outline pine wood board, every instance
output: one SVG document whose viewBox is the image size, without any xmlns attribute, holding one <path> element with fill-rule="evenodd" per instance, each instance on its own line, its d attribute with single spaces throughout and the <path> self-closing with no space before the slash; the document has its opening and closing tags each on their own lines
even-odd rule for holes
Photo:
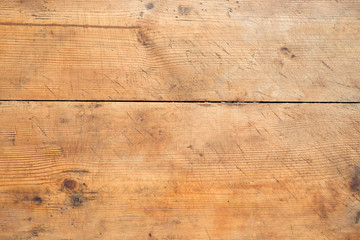
<svg viewBox="0 0 360 240">
<path fill-rule="evenodd" d="M 360 98 L 360 20 L 360 4 L 356 1 L 332 1 L 328 0 L 310 1 L 153 1 L 66 1 L 61 4 L 56 0 L 36 1 L 22 0 L 18 1 L 3 1 L 0 5 L 0 60 L 1 66 L 0 99 L 51 100 L 131 100 L 170 101 L 283 101 L 358 102 Z"/>
<path fill-rule="evenodd" d="M 360 127 L 360 104 L 258 104 L 130 103 L 18 102 L 0 102 L 0 239 L 227 239 L 348 239 L 355 240 L 360 238 Z"/>
</svg>

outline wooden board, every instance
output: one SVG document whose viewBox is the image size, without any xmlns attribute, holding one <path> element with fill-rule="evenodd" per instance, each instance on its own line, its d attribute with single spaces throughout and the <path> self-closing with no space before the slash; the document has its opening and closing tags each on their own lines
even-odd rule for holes
<svg viewBox="0 0 360 240">
<path fill-rule="evenodd" d="M 132 26 L 150 19 L 157 22 L 168 22 L 192 20 L 195 21 L 207 21 L 218 22 L 239 20 L 236 18 L 240 16 L 248 17 L 250 13 L 252 17 L 258 18 L 282 19 L 313 19 L 317 21 L 324 19 L 331 21 L 336 21 L 340 19 L 346 19 L 351 21 L 359 17 L 360 4 L 355 0 L 340 0 L 336 1 L 324 0 L 305 1 L 303 0 L 285 0 L 280 2 L 275 0 L 257 0 L 229 1 L 225 0 L 211 1 L 172 0 L 168 1 L 143 1 L 87 0 L 63 0 L 61 5 L 58 0 L 6 0 L 1 2 L 0 11 L 0 22 L 4 23 L 53 24 L 100 25 L 98 26 Z"/>
<path fill-rule="evenodd" d="M 360 102 L 360 20 L 360 4 L 355 0 L 281 1 L 270 0 L 244 1 L 117 1 L 111 0 L 99 1 L 77 0 L 60 2 L 55 0 L 23 0 L 19 1 L 1 1 L 0 6 L 0 99 L 57 100 L 125 100 L 178 101 L 340 101 Z"/>
<path fill-rule="evenodd" d="M 221 104 L 169 103 L 82 103 L 60 102 L 0 102 L 0 239 L 258 239 L 360 239 L 360 104 Z"/>
<path fill-rule="evenodd" d="M 52 0 L 4 0 L 0 4 L 0 239 L 86 240 L 91 239 L 159 240 L 180 239 L 234 240 L 243 239 L 360 239 L 360 3 L 355 0 L 243 0 L 194 1 Z"/>
</svg>

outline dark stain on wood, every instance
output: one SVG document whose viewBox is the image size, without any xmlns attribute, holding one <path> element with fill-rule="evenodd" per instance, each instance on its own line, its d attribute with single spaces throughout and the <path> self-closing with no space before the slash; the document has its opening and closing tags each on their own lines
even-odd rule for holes
<svg viewBox="0 0 360 240">
<path fill-rule="evenodd" d="M 283 47 L 280 49 L 282 53 L 288 56 L 292 59 L 296 57 L 287 47 Z"/>
<path fill-rule="evenodd" d="M 137 36 L 136 34 L 138 42 L 142 44 L 143 46 L 147 47 L 151 45 L 151 42 L 147 35 L 145 34 L 143 30 L 139 30 L 137 33 Z"/>
<path fill-rule="evenodd" d="M 60 123 L 67 123 L 70 121 L 68 119 L 64 118 L 60 118 Z"/>
<path fill-rule="evenodd" d="M 66 188 L 70 190 L 74 190 L 77 186 L 77 182 L 74 180 L 69 179 L 65 179 L 63 182 L 63 188 Z"/>
<path fill-rule="evenodd" d="M 43 201 L 42 198 L 41 198 L 37 196 L 33 198 L 32 197 L 32 202 L 33 202 L 39 205 L 42 204 Z"/>
<path fill-rule="evenodd" d="M 360 168 L 357 166 L 354 167 L 354 172 L 352 177 L 351 178 L 349 185 L 349 188 L 351 192 L 360 192 Z"/>
<path fill-rule="evenodd" d="M 180 15 L 189 15 L 191 11 L 192 8 L 188 6 L 180 5 L 178 7 L 178 11 Z"/>
<path fill-rule="evenodd" d="M 30 235 L 29 238 L 25 238 L 28 239 L 32 239 L 34 237 L 38 238 L 40 233 L 45 232 L 45 228 L 44 228 L 40 226 L 35 226 L 37 227 L 33 227 L 28 233 Z"/>
<path fill-rule="evenodd" d="M 154 4 L 151 2 L 147 4 L 146 7 L 149 11 L 150 10 L 154 8 Z"/>
<path fill-rule="evenodd" d="M 93 104 L 89 104 L 88 107 L 90 109 L 94 109 L 102 107 L 102 104 L 98 103 L 91 103 Z"/>
<path fill-rule="evenodd" d="M 322 218 L 328 218 L 328 216 L 327 209 L 323 203 L 320 203 L 318 207 L 319 212 L 319 216 Z"/>
<path fill-rule="evenodd" d="M 358 224 L 360 220 L 360 211 L 358 211 L 356 216 L 355 219 L 355 224 Z"/>
<path fill-rule="evenodd" d="M 70 196 L 72 206 L 74 207 L 78 207 L 82 205 L 85 200 L 85 198 L 83 196 L 79 195 L 73 195 L 75 196 Z"/>
<path fill-rule="evenodd" d="M 75 193 L 74 194 L 69 196 L 70 202 L 70 206 L 74 207 L 73 208 L 82 206 L 85 202 L 89 201 L 96 200 L 96 196 L 97 192 L 80 192 L 82 191 Z"/>
</svg>

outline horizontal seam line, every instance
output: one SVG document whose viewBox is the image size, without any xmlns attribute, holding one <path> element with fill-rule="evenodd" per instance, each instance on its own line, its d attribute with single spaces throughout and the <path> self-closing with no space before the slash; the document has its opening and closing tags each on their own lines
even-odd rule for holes
<svg viewBox="0 0 360 240">
<path fill-rule="evenodd" d="M 155 100 L 41 100 L 19 99 L 12 99 L 14 100 L 7 99 L 3 99 L 5 100 L 0 100 L 0 102 L 102 102 L 107 103 L 105 102 L 114 103 L 118 102 L 121 103 L 220 103 L 241 104 L 262 103 L 269 104 L 273 103 L 277 104 L 281 103 L 286 104 L 284 103 L 295 104 L 303 104 L 301 103 L 308 104 L 360 104 L 360 102 L 349 101 L 345 102 L 323 101 L 189 101 L 177 101 L 165 100 L 161 101 Z"/>
<path fill-rule="evenodd" d="M 138 29 L 141 27 L 139 26 L 114 26 L 98 25 L 94 25 L 70 24 L 61 24 L 51 23 L 47 24 L 35 23 L 24 23 L 4 22 L 0 22 L 0 25 L 9 26 L 34 26 L 53 27 L 69 27 L 88 28 L 94 28 L 113 29 Z"/>
</svg>

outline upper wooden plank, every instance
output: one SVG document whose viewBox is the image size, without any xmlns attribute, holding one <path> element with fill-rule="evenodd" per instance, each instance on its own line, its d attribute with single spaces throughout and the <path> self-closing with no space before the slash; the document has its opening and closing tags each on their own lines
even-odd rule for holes
<svg viewBox="0 0 360 240">
<path fill-rule="evenodd" d="M 175 21 L 187 21 L 191 20 L 203 22 L 233 22 L 234 25 L 238 23 L 234 21 L 243 21 L 248 17 L 254 18 L 253 21 L 265 18 L 274 19 L 282 18 L 290 20 L 295 19 L 313 19 L 317 21 L 322 19 L 334 22 L 339 19 L 347 19 L 351 21 L 359 17 L 359 3 L 355 0 L 340 0 L 336 1 L 324 0 L 315 0 L 311 1 L 297 0 L 286 0 L 282 1 L 270 0 L 244 0 L 240 1 L 226 0 L 203 1 L 179 0 L 161 1 L 141 0 L 135 1 L 113 0 L 64 0 L 60 2 L 57 0 L 6 0 L 1 1 L 0 12 L 0 22 L 46 24 L 52 23 L 57 24 L 95 25 L 110 26 L 131 26 L 143 21 L 145 19 L 152 19 L 153 21 L 171 24 Z"/>
<path fill-rule="evenodd" d="M 81 0 L 60 2 L 54 0 L 40 1 L 23 0 L 19 1 L 1 1 L 0 6 L 0 99 L 128 100 L 156 100 L 263 101 L 360 101 L 360 19 L 360 4 L 356 1 L 332 1 L 328 0 L 312 1 L 174 1 L 85 1 Z"/>
<path fill-rule="evenodd" d="M 360 239 L 360 104 L 195 104 L 173 103 L 119 103 L 17 102 L 0 102 L 0 239 L 29 239 L 36 238 L 53 240 L 66 239 L 150 239 L 222 239 L 227 240 L 250 239 Z"/>
</svg>

